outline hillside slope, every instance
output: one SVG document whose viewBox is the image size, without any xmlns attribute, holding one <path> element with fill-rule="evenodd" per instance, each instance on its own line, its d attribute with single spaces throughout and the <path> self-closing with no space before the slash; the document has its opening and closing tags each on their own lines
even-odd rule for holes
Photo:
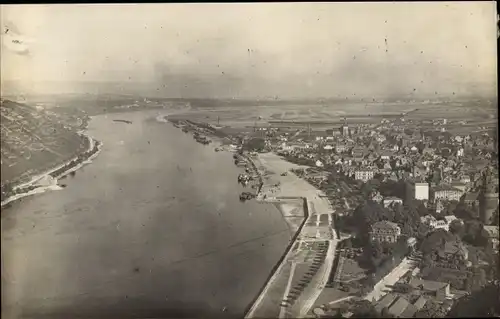
<svg viewBox="0 0 500 319">
<path fill-rule="evenodd" d="M 77 128 L 81 127 L 84 119 L 71 119 L 62 115 L 7 100 L 0 101 L 1 151 L 1 185 L 12 184 L 27 180 L 30 176 L 44 172 L 74 157 L 86 149 L 88 141 L 77 133 Z"/>
</svg>

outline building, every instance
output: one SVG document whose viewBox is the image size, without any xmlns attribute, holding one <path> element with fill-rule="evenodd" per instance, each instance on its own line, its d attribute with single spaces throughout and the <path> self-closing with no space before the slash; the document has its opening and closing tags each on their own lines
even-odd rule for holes
<svg viewBox="0 0 500 319">
<path fill-rule="evenodd" d="M 357 180 L 361 180 L 365 182 L 370 180 L 373 179 L 374 175 L 374 171 L 372 170 L 358 170 L 356 171 L 355 172 L 355 179 Z"/>
<path fill-rule="evenodd" d="M 457 241 L 450 242 L 446 242 L 443 249 L 439 250 L 439 258 L 449 263 L 456 264 L 456 262 L 466 263 L 468 259 L 468 250 L 461 242 Z"/>
<path fill-rule="evenodd" d="M 481 180 L 481 184 L 482 190 L 480 198 L 480 214 L 482 222 L 487 225 L 491 223 L 493 214 L 499 206 L 498 175 L 498 171 L 488 168 L 483 171 Z"/>
<path fill-rule="evenodd" d="M 445 282 L 441 282 L 421 279 L 413 277 L 409 282 L 409 284 L 414 290 L 418 291 L 421 296 L 427 296 L 432 297 L 437 300 L 442 302 L 448 297 L 450 296 L 450 284 Z"/>
<path fill-rule="evenodd" d="M 462 191 L 456 188 L 452 187 L 448 185 L 442 185 L 438 186 L 433 189 L 434 193 L 434 200 L 438 200 L 459 201 L 463 193 Z"/>
<path fill-rule="evenodd" d="M 450 185 L 452 187 L 458 189 L 464 193 L 467 189 L 467 185 L 464 183 L 460 181 L 452 181 Z"/>
<path fill-rule="evenodd" d="M 415 199 L 420 200 L 428 200 L 429 198 L 429 184 L 427 183 L 415 183 L 415 188 L 414 186 L 415 192 Z"/>
<path fill-rule="evenodd" d="M 384 150 L 381 154 L 380 158 L 383 160 L 390 160 L 390 159 L 394 154 L 394 153 L 388 150 Z"/>
<path fill-rule="evenodd" d="M 392 243 L 396 242 L 401 234 L 401 230 L 399 226 L 393 222 L 385 221 L 381 221 L 374 223 L 371 227 L 371 231 L 370 233 L 372 241 L 384 242 L 388 242 Z"/>
<path fill-rule="evenodd" d="M 352 156 L 355 158 L 363 158 L 365 153 L 365 149 L 362 147 L 354 147 L 352 150 Z"/>
<path fill-rule="evenodd" d="M 424 147 L 422 153 L 424 155 L 428 155 L 433 156 L 435 154 L 435 150 L 432 148 L 428 147 Z"/>
<path fill-rule="evenodd" d="M 307 173 L 307 178 L 319 182 L 328 180 L 329 172 L 321 171 L 317 172 L 315 172 Z"/>
<path fill-rule="evenodd" d="M 344 144 L 338 143 L 335 148 L 336 153 L 342 153 L 346 151 L 347 150 L 347 146 Z"/>
<path fill-rule="evenodd" d="M 483 226 L 483 236 L 488 239 L 488 243 L 490 247 L 493 251 L 498 252 L 499 244 L 499 226 Z"/>
<path fill-rule="evenodd" d="M 497 193 L 487 192 L 488 191 L 484 192 L 483 193 L 481 197 L 480 195 L 480 214 L 481 220 L 484 224 L 488 225 L 491 224 L 493 215 L 498 208 L 499 206 L 499 194 Z"/>
<path fill-rule="evenodd" d="M 437 200 L 432 207 L 434 208 L 435 212 L 439 214 L 445 207 L 445 206 L 442 200 Z"/>
<path fill-rule="evenodd" d="M 372 200 L 378 203 L 381 203 L 383 200 L 383 196 L 378 192 L 377 192 L 372 196 Z"/>
<path fill-rule="evenodd" d="M 377 302 L 374 306 L 375 311 L 381 316 L 386 316 L 385 312 L 390 316 L 394 318 L 413 318 L 418 310 L 417 306 L 411 303 L 404 297 L 393 293 L 389 293 Z"/>
<path fill-rule="evenodd" d="M 384 207 L 388 207 L 394 204 L 401 204 L 402 206 L 403 202 L 402 199 L 401 199 L 397 197 L 392 196 L 390 197 L 385 197 L 383 201 Z"/>
<path fill-rule="evenodd" d="M 342 137 L 343 136 L 348 137 L 349 135 L 349 128 L 347 124 L 345 124 L 341 126 Z"/>
<path fill-rule="evenodd" d="M 464 204 L 471 208 L 474 207 L 479 207 L 479 192 L 474 192 L 470 193 L 467 193 L 462 197 Z"/>
<path fill-rule="evenodd" d="M 460 179 L 461 182 L 467 184 L 468 186 L 471 182 L 470 176 L 466 175 L 463 175 Z"/>
<path fill-rule="evenodd" d="M 457 220 L 457 218 L 453 215 L 444 216 L 443 219 L 437 219 L 433 216 L 431 215 L 427 215 L 422 217 L 421 218 L 421 223 L 428 225 L 431 229 L 431 230 L 442 229 L 449 231 L 449 225 L 450 225 L 452 221 Z"/>
</svg>

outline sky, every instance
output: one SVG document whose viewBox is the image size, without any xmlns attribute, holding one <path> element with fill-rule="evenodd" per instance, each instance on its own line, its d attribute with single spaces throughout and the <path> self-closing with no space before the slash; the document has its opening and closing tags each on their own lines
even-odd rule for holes
<svg viewBox="0 0 500 319">
<path fill-rule="evenodd" d="M 496 62 L 497 16 L 494 2 L 388 2 L 384 3 L 301 3 L 177 4 L 53 5 L 1 5 L 2 32 L 1 71 L 2 82 L 11 80 L 26 88 L 35 87 L 37 83 L 57 82 L 61 90 L 77 87 L 79 82 L 117 82 L 151 88 L 171 97 L 243 97 L 260 98 L 361 97 L 403 95 L 462 94 L 482 92 L 496 93 Z"/>
</svg>

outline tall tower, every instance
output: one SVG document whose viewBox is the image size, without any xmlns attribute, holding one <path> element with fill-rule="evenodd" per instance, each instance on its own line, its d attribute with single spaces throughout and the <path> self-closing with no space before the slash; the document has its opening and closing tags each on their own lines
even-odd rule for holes
<svg viewBox="0 0 500 319">
<path fill-rule="evenodd" d="M 342 127 L 342 135 L 345 136 L 349 136 L 349 129 L 346 118 L 344 118 L 344 123 Z"/>
<path fill-rule="evenodd" d="M 494 183 L 491 171 L 489 168 L 483 173 L 482 188 L 480 199 L 480 213 L 481 221 L 486 225 L 490 224 L 492 220 L 492 216 L 499 205 L 499 198 L 498 187 Z"/>
</svg>

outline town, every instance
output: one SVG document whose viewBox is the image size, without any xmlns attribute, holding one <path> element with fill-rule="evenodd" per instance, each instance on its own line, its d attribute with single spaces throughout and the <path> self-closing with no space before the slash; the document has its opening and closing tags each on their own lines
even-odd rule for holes
<svg viewBox="0 0 500 319">
<path fill-rule="evenodd" d="M 226 133 L 223 126 L 191 121 L 171 120 L 178 127 L 217 138 L 234 152 L 235 165 L 245 167 L 245 173 L 238 175 L 238 182 L 251 187 L 255 192 L 245 192 L 239 197 L 243 200 L 264 199 L 270 194 L 263 192 L 262 172 L 254 164 L 257 154 L 271 152 L 299 166 L 281 174 L 294 174 L 323 192 L 333 208 L 331 227 L 338 239 L 327 283 L 306 315 L 312 317 L 441 317 L 455 313 L 463 304 L 475 299 L 475 295 L 491 287 L 498 287 L 499 200 L 498 195 L 498 149 L 496 128 L 480 127 L 476 130 L 462 120 L 435 119 L 417 121 L 403 114 L 382 119 L 377 123 L 351 123 L 345 117 L 339 126 L 322 130 L 312 130 L 310 122 L 298 129 L 295 122 L 288 127 L 271 122 L 266 126 L 254 127 L 252 132 Z M 294 277 L 297 287 L 281 303 L 280 318 L 294 317 L 302 313 L 292 311 L 294 304 L 325 260 L 326 247 L 321 244 L 323 255 L 319 255 L 301 281 Z M 495 296 L 490 296 L 480 302 L 487 305 L 490 297 L 495 305 Z"/>
</svg>

